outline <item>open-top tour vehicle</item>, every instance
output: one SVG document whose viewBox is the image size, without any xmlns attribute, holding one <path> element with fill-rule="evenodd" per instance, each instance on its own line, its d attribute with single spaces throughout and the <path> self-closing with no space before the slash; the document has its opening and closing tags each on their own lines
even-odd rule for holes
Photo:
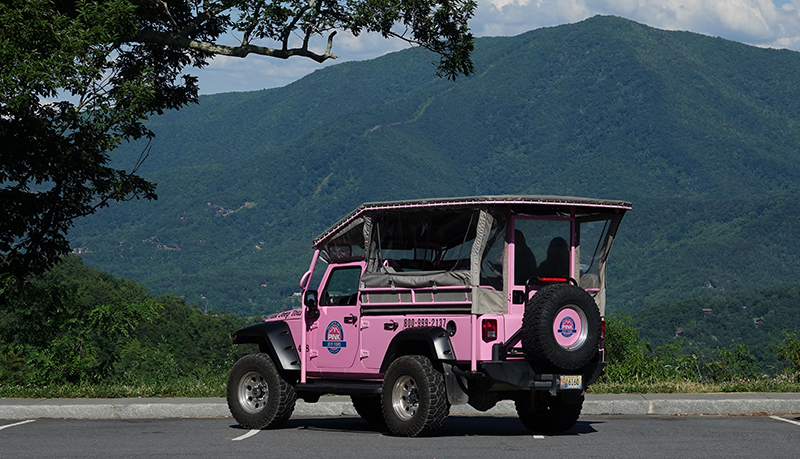
<svg viewBox="0 0 800 459">
<path fill-rule="evenodd" d="M 503 399 L 513 400 L 522 423 L 535 432 L 562 432 L 572 427 L 580 415 L 585 389 L 599 377 L 604 367 L 604 316 L 607 260 L 620 221 L 632 204 L 623 201 L 551 196 L 484 196 L 371 203 L 363 204 L 315 239 L 312 264 L 301 282 L 303 308 L 271 316 L 263 322 L 237 331 L 234 343 L 257 343 L 260 353 L 243 356 L 230 371 L 226 396 L 233 416 L 244 428 L 277 428 L 291 416 L 297 398 L 314 403 L 323 394 L 349 395 L 358 414 L 367 421 L 383 424 L 395 435 L 412 436 L 429 433 L 444 425 L 451 405 L 468 404 L 484 412 Z"/>
</svg>

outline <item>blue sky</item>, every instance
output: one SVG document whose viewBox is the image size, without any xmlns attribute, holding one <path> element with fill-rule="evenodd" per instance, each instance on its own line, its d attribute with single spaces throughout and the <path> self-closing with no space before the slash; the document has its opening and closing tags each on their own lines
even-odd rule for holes
<svg viewBox="0 0 800 459">
<path fill-rule="evenodd" d="M 577 22 L 598 14 L 620 16 L 661 29 L 690 31 L 763 47 L 786 48 L 800 52 L 800 0 L 478 0 L 479 6 L 470 26 L 475 36 L 513 36 L 533 29 Z M 341 57 L 321 65 L 307 59 L 295 58 L 284 60 L 251 55 L 245 59 L 218 57 L 204 70 L 192 69 L 191 73 L 200 76 L 201 94 L 254 90 L 284 86 L 324 66 L 346 61 L 371 59 L 409 46 L 400 40 L 388 40 L 376 35 L 363 35 L 357 38 L 340 33 L 335 39 L 333 53 Z M 316 45 L 323 51 L 325 43 L 321 40 Z"/>
</svg>

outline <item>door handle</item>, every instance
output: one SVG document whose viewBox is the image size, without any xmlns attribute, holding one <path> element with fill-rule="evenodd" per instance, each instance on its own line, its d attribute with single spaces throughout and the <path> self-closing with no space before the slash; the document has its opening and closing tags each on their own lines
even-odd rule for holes
<svg viewBox="0 0 800 459">
<path fill-rule="evenodd" d="M 393 322 L 384 323 L 384 330 L 393 331 L 395 331 L 398 327 L 399 326 L 397 322 L 391 321 Z"/>
<path fill-rule="evenodd" d="M 352 315 L 347 316 L 344 318 L 344 322 L 347 324 L 355 324 L 357 321 L 357 316 L 350 314 Z"/>
</svg>

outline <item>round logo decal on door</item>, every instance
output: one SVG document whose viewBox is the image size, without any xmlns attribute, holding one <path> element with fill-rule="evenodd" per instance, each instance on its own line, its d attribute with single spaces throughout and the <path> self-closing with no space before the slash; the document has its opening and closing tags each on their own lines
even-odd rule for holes
<svg viewBox="0 0 800 459">
<path fill-rule="evenodd" d="M 343 335 L 343 326 L 337 321 L 331 321 L 326 328 L 325 339 L 322 343 L 322 346 L 328 350 L 332 354 L 337 354 L 342 348 L 346 347 L 346 342 Z"/>
</svg>

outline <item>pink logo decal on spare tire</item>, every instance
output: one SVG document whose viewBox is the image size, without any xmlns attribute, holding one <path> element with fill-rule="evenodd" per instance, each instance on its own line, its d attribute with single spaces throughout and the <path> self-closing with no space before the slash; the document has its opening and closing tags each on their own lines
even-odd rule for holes
<svg viewBox="0 0 800 459">
<path fill-rule="evenodd" d="M 584 325 L 581 320 L 580 316 L 573 310 L 569 308 L 565 308 L 559 312 L 553 323 L 553 332 L 557 342 L 561 347 L 568 348 L 572 347 L 579 341 L 581 334 L 581 330 Z"/>
<path fill-rule="evenodd" d="M 571 337 L 575 332 L 575 321 L 570 317 L 568 316 L 561 320 L 559 326 L 558 333 L 567 338 Z"/>
</svg>

